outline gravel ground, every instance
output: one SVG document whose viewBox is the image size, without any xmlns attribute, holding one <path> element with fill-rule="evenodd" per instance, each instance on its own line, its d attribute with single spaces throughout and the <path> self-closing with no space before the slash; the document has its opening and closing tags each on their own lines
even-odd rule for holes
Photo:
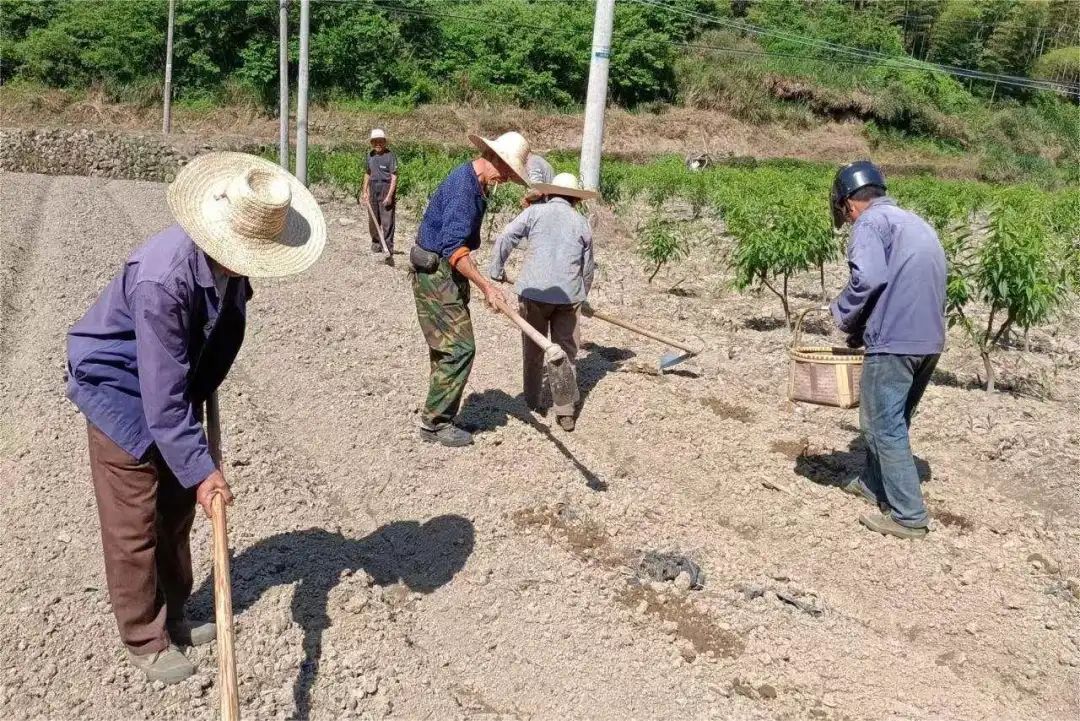
<svg viewBox="0 0 1080 721">
<path fill-rule="evenodd" d="M 418 441 L 415 426 L 428 365 L 405 275 L 374 260 L 356 206 L 327 198 L 332 237 L 324 258 L 306 276 L 256 284 L 247 343 L 222 393 L 226 473 L 238 496 L 230 518 L 241 710 L 248 719 L 379 719 L 1067 719 L 1080 713 L 1080 542 L 1077 479 L 1080 475 L 1080 334 L 1074 321 L 1031 337 L 1034 353 L 1001 357 L 1012 392 L 989 396 L 971 387 L 978 359 L 958 342 L 947 352 L 914 427 L 935 522 L 928 541 L 913 543 L 873 535 L 856 524 L 861 503 L 827 486 L 858 468 L 857 413 L 787 403 L 783 328 L 771 319 L 773 298 L 732 295 L 711 256 L 724 248 L 697 243 L 689 260 L 647 286 L 622 231 L 627 220 L 606 212 L 596 219 L 601 271 L 594 303 L 670 334 L 703 339 L 706 352 L 665 377 L 640 372 L 663 348 L 596 321 L 585 321 L 581 376 L 586 399 L 576 433 L 564 434 L 546 417 L 529 415 L 520 396 L 519 339 L 505 321 L 477 306 L 478 357 L 462 416 L 481 430 L 470 450 L 435 448 Z M 192 651 L 200 672 L 182 685 L 156 689 L 125 663 L 107 600 L 82 419 L 63 395 L 63 337 L 135 245 L 170 222 L 160 184 L 2 173 L 0 265 L 0 525 L 0 719 L 209 719 L 217 717 L 214 648 Z M 641 556 L 649 551 L 686 553 L 705 574 L 700 591 L 684 573 L 672 581 L 641 580 Z M 197 611 L 210 612 L 208 523 L 199 519 L 194 534 Z M 414 213 L 401 213 L 401 238 L 412 237 Z"/>
</svg>

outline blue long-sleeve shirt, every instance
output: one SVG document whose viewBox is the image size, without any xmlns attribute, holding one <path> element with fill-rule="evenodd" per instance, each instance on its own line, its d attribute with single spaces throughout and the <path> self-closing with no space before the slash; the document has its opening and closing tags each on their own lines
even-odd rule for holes
<svg viewBox="0 0 1080 721">
<path fill-rule="evenodd" d="M 221 297 L 207 257 L 177 224 L 152 237 L 129 257 L 121 273 L 111 281 L 85 316 L 70 329 L 67 339 L 69 381 L 67 394 L 89 420 L 128 454 L 141 459 L 153 444 L 183 487 L 196 486 L 216 469 L 196 409 L 224 379 L 243 341 L 250 288 L 247 278 L 230 278 Z"/>
<path fill-rule="evenodd" d="M 848 285 L 830 307 L 837 326 L 855 338 L 861 337 L 867 353 L 885 353 L 903 355 L 930 355 L 942 352 L 945 340 L 945 303 L 946 261 L 943 249 L 935 231 L 920 217 L 898 207 L 890 197 L 874 199 L 854 223 L 847 251 L 850 279 Z"/>
<path fill-rule="evenodd" d="M 418 244 L 424 249 L 438 254 L 447 259 L 462 246 L 474 251 L 480 247 L 480 230 L 487 203 L 487 199 L 470 161 L 454 169 L 432 194 L 418 230 Z"/>
</svg>

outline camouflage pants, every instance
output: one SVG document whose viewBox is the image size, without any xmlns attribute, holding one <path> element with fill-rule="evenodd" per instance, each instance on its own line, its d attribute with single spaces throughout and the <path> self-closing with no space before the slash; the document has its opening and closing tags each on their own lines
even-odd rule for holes
<svg viewBox="0 0 1080 721">
<path fill-rule="evenodd" d="M 452 269 L 446 260 L 442 260 L 436 270 L 430 273 L 412 272 L 411 277 L 419 324 L 429 347 L 430 373 L 429 389 L 422 417 L 423 422 L 429 427 L 437 427 L 451 422 L 458 411 L 475 355 L 475 344 L 472 324 L 468 306 L 470 291 L 469 280 Z"/>
</svg>

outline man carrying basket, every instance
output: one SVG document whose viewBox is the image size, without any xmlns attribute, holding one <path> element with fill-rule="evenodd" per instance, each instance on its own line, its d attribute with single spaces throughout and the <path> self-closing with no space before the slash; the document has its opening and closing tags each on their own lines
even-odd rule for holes
<svg viewBox="0 0 1080 721">
<path fill-rule="evenodd" d="M 860 393 L 860 426 L 866 442 L 866 461 L 861 475 L 844 486 L 844 490 L 879 506 L 883 513 L 860 516 L 860 523 L 873 531 L 907 539 L 922 538 L 927 534 L 928 518 L 909 441 L 909 424 L 944 347 L 946 262 L 943 248 L 933 228 L 918 216 L 897 206 L 886 194 L 885 178 L 879 169 L 868 161 L 859 161 L 839 169 L 832 188 L 831 202 L 834 225 L 838 228 L 848 221 L 853 225 L 847 255 L 850 272 L 849 284 L 829 308 L 838 328 L 847 333 L 850 347 L 865 346 Z"/>
</svg>

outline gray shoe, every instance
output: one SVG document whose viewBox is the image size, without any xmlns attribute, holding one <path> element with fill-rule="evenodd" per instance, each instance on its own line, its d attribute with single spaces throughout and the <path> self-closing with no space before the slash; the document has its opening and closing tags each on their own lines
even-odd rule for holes
<svg viewBox="0 0 1080 721">
<path fill-rule="evenodd" d="M 186 618 L 176 622 L 167 622 L 166 627 L 171 639 L 180 645 L 193 646 L 201 646 L 216 640 L 216 626 L 213 622 L 197 621 L 191 621 Z"/>
<path fill-rule="evenodd" d="M 472 444 L 473 438 L 469 432 L 452 424 L 448 423 L 437 428 L 421 427 L 419 432 L 422 440 L 434 443 L 440 443 L 445 446 L 452 447 L 462 447 Z"/>
<path fill-rule="evenodd" d="M 575 428 L 576 424 L 574 416 L 566 415 L 557 417 L 557 423 L 565 432 L 572 432 Z"/>
<path fill-rule="evenodd" d="M 165 650 L 145 655 L 137 655 L 128 651 L 129 659 L 134 666 L 144 672 L 149 681 L 160 681 L 164 684 L 175 684 L 187 679 L 195 673 L 195 668 L 191 661 L 174 645 L 170 644 Z"/>
<path fill-rule="evenodd" d="M 867 494 L 863 489 L 862 485 L 858 478 L 855 478 L 838 487 L 844 492 L 856 497 L 872 505 L 877 506 L 879 505 L 876 499 Z"/>
<path fill-rule="evenodd" d="M 884 535 L 890 535 L 907 540 L 921 539 L 927 535 L 928 529 L 924 527 L 910 527 L 897 523 L 890 515 L 882 514 L 860 516 L 859 521 L 865 527 Z"/>
</svg>

